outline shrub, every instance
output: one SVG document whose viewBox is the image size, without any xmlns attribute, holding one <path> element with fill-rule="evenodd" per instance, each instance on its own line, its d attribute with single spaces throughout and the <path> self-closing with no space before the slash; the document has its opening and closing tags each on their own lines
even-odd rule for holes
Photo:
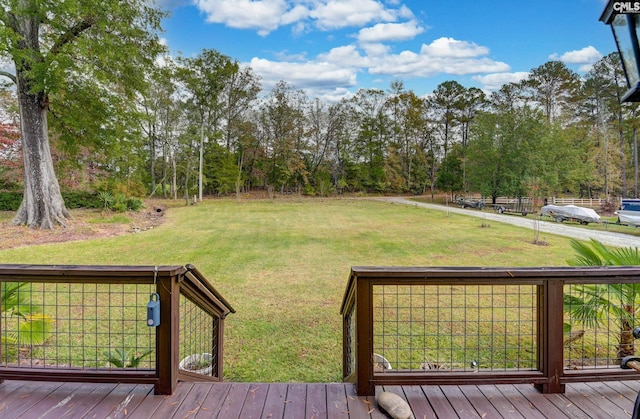
<svg viewBox="0 0 640 419">
<path fill-rule="evenodd" d="M 111 209 L 116 212 L 126 212 L 128 207 L 127 206 L 127 199 L 126 195 L 119 193 L 114 195 L 114 200 L 111 206 Z"/>
<path fill-rule="evenodd" d="M 75 191 L 73 192 L 63 192 L 62 195 L 65 202 L 65 206 L 69 209 L 76 209 L 80 208 L 95 209 L 102 207 L 102 201 L 98 194 L 90 192 Z"/>
<path fill-rule="evenodd" d="M 23 194 L 18 192 L 0 192 L 0 211 L 17 211 L 22 201 Z"/>
<path fill-rule="evenodd" d="M 143 200 L 138 198 L 129 197 L 126 202 L 127 208 L 129 210 L 137 212 L 141 210 L 144 206 Z"/>
</svg>

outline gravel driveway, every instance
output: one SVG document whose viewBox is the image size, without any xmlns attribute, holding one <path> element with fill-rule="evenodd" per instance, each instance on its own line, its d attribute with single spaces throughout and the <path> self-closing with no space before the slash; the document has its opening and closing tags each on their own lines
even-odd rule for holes
<svg viewBox="0 0 640 419">
<path fill-rule="evenodd" d="M 604 231 L 591 230 L 563 224 L 555 222 L 539 221 L 539 232 L 564 236 L 582 240 L 595 239 L 607 245 L 623 247 L 640 247 L 640 237 L 626 234 Z M 463 209 L 456 206 L 447 206 L 424 203 L 414 201 L 400 197 L 385 197 L 376 199 L 385 200 L 383 201 L 443 211 L 481 218 L 488 220 L 505 223 L 520 227 L 529 228 L 533 229 L 535 219 L 533 214 L 526 216 L 501 214 L 471 209 Z"/>
</svg>

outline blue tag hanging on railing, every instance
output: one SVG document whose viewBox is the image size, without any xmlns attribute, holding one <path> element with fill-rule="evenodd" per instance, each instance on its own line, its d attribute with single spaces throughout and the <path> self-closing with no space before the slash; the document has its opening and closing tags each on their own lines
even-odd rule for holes
<svg viewBox="0 0 640 419">
<path fill-rule="evenodd" d="M 160 322 L 160 302 L 158 293 L 152 293 L 150 296 L 150 300 L 147 305 L 147 322 L 148 326 L 159 326 Z"/>
</svg>

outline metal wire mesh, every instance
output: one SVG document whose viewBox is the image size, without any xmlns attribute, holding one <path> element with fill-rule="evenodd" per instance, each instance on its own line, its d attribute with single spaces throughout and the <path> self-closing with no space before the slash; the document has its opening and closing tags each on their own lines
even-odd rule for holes
<svg viewBox="0 0 640 419">
<path fill-rule="evenodd" d="M 374 354 L 374 368 L 377 372 L 410 371 L 459 371 L 480 370 L 495 371 L 536 369 L 537 337 L 537 317 L 536 287 L 532 285 L 377 285 L 373 287 Z"/>
<path fill-rule="evenodd" d="M 181 326 L 179 336 L 180 357 L 181 361 L 178 368 L 205 375 L 216 376 L 218 371 L 217 347 L 219 328 L 219 319 L 210 314 L 184 295 L 180 295 L 180 324 Z"/>
<path fill-rule="evenodd" d="M 88 284 L 8 282 L 0 284 L 0 299 L 2 303 L 0 318 L 0 366 L 39 368 L 93 369 L 118 368 L 155 369 L 155 328 L 146 325 L 146 308 L 150 295 L 154 290 L 154 285 L 132 284 Z"/>
<path fill-rule="evenodd" d="M 633 329 L 636 325 L 636 311 L 640 305 L 640 284 L 634 283 L 625 283 L 621 284 L 596 284 L 564 285 L 565 313 L 564 363 L 566 369 L 620 368 L 620 359 L 624 357 L 635 353 L 635 345 L 632 333 Z"/>
<path fill-rule="evenodd" d="M 344 318 L 346 330 L 345 339 L 346 337 L 346 344 L 345 346 L 347 363 L 346 364 L 346 376 L 350 375 L 351 373 L 355 372 L 355 355 L 356 351 L 355 346 L 356 346 L 355 325 L 355 305 L 353 305 L 346 314 L 345 318 Z"/>
</svg>

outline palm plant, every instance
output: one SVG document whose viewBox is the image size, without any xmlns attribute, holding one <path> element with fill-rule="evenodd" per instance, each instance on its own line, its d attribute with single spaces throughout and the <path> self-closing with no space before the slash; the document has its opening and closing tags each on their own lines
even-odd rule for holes
<svg viewBox="0 0 640 419">
<path fill-rule="evenodd" d="M 147 351 L 140 355 L 134 354 L 129 354 L 123 349 L 115 349 L 115 352 L 107 351 L 102 352 L 106 358 L 107 358 L 108 362 L 118 368 L 137 368 L 143 359 L 145 357 L 152 353 L 151 348 Z"/>
<path fill-rule="evenodd" d="M 591 327 L 607 322 L 614 322 L 619 328 L 618 347 L 617 356 L 621 358 L 634 354 L 634 339 L 633 334 L 634 320 L 640 309 L 640 283 L 622 283 L 618 284 L 596 284 L 576 285 L 570 295 L 565 294 L 564 299 L 565 306 L 572 316 L 586 326 Z M 576 256 L 567 262 L 573 266 L 627 266 L 640 265 L 640 251 L 636 248 L 608 248 L 599 241 L 592 239 L 588 244 L 575 240 L 571 240 L 571 245 L 576 252 Z"/>
<path fill-rule="evenodd" d="M 30 283 L 3 282 L 0 286 L 0 314 L 8 321 L 12 321 L 12 327 L 7 330 L 3 337 L 6 342 L 23 346 L 41 345 L 45 343 L 51 331 L 54 322 L 50 316 L 42 314 L 40 307 L 31 303 L 31 293 L 29 287 Z"/>
<path fill-rule="evenodd" d="M 98 193 L 98 197 L 103 204 L 103 211 L 107 211 L 111 206 L 114 202 L 114 198 L 112 194 L 110 192 L 106 191 L 102 191 Z"/>
</svg>

